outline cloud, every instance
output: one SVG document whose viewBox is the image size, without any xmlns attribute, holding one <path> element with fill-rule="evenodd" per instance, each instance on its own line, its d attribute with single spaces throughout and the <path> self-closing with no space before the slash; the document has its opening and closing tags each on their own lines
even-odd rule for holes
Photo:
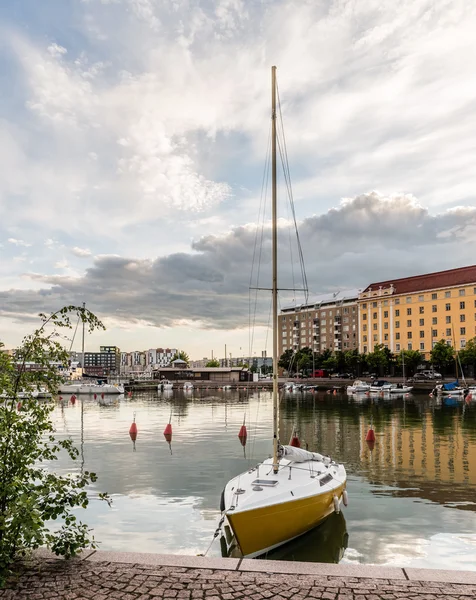
<svg viewBox="0 0 476 600">
<path fill-rule="evenodd" d="M 8 242 L 17 246 L 22 247 L 29 247 L 32 245 L 20 239 L 10 238 L 8 238 Z"/>
<path fill-rule="evenodd" d="M 91 252 L 89 249 L 81 248 L 76 246 L 71 249 L 72 254 L 79 257 L 87 257 L 91 256 Z"/>
<path fill-rule="evenodd" d="M 159 327 L 181 326 L 184 321 L 194 324 L 195 329 L 231 329 L 247 327 L 249 322 L 249 301 L 250 267 L 253 259 L 256 227 L 249 225 L 234 228 L 226 234 L 205 236 L 194 242 L 190 252 L 172 254 L 154 259 L 141 259 L 116 256 L 97 256 L 84 275 L 55 275 L 29 274 L 32 279 L 45 285 L 39 293 L 21 290 L 0 291 L 0 303 L 6 313 L 31 315 L 34 310 L 52 310 L 63 304 L 86 301 L 91 308 L 101 316 L 109 316 L 117 322 L 149 324 Z M 474 263 L 474 236 L 476 232 L 476 207 L 455 209 L 433 216 L 411 196 L 386 197 L 373 192 L 342 201 L 339 208 L 303 220 L 299 226 L 311 293 L 317 293 L 355 287 L 363 288 L 374 280 L 407 276 Z M 300 269 L 291 269 L 288 226 L 283 222 L 280 227 L 279 282 L 280 287 L 301 287 L 297 274 Z M 271 231 L 268 223 L 264 228 L 260 286 L 269 287 Z M 269 312 L 269 295 L 263 293 L 258 305 L 257 325 L 267 325 Z"/>
</svg>

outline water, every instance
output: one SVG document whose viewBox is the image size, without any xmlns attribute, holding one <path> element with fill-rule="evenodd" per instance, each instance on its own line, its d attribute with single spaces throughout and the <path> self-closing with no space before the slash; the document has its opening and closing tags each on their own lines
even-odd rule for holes
<svg viewBox="0 0 476 600">
<path fill-rule="evenodd" d="M 424 396 L 386 400 L 353 400 L 345 395 L 318 393 L 309 396 L 287 395 L 281 402 L 281 439 L 287 443 L 296 423 L 302 443 L 345 464 L 348 476 L 349 506 L 312 532 L 270 554 L 266 558 L 476 570 L 476 403 L 441 401 Z M 80 397 L 74 405 L 68 400 L 59 401 L 53 414 L 59 436 L 71 436 L 81 449 L 80 459 L 74 464 L 62 456 L 58 467 L 64 472 L 83 468 L 97 473 L 99 478 L 92 492 L 107 491 L 113 498 L 113 508 L 94 498 L 84 516 L 104 550 L 197 554 L 207 550 L 219 519 L 220 494 L 227 480 L 269 455 L 272 405 L 270 393 L 216 392 L 189 393 L 135 394 L 132 398 L 110 397 L 100 401 Z M 364 437 L 372 420 L 377 437 L 374 449 L 369 449 Z M 243 448 L 237 436 L 245 414 L 248 431 L 247 445 Z M 128 431 L 135 414 L 138 430 L 137 442 L 132 443 Z M 171 416 L 173 436 L 170 446 L 164 438 L 163 431 Z M 218 539 L 211 546 L 208 556 L 222 556 Z"/>
</svg>

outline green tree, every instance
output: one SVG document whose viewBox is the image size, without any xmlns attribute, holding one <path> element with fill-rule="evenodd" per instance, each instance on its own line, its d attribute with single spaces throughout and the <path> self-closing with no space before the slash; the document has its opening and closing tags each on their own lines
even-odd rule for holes
<svg viewBox="0 0 476 600">
<path fill-rule="evenodd" d="M 281 356 L 278 362 L 278 366 L 283 369 L 289 373 L 293 373 L 296 369 L 296 360 L 294 351 L 291 349 L 287 349 Z"/>
<path fill-rule="evenodd" d="M 389 356 L 386 348 L 381 344 L 376 344 L 373 352 L 367 354 L 367 362 L 370 368 L 374 370 L 378 373 L 384 372 L 388 366 L 389 362 Z"/>
<path fill-rule="evenodd" d="M 179 359 L 183 361 L 187 364 L 187 367 L 189 365 L 190 361 L 189 357 L 187 353 L 183 351 L 179 351 L 178 353 L 177 351 L 171 360 L 172 363 L 175 360 Z"/>
<path fill-rule="evenodd" d="M 446 343 L 447 342 L 443 339 L 437 342 L 436 342 L 430 354 L 430 360 L 431 364 L 437 367 L 441 371 L 442 375 L 454 361 L 455 353 L 454 348 Z"/>
<path fill-rule="evenodd" d="M 420 352 L 416 350 L 402 350 L 397 357 L 397 362 L 398 366 L 405 370 L 405 377 L 412 376 L 415 372 L 418 366 L 423 362 L 424 358 Z"/>
<path fill-rule="evenodd" d="M 20 347 L 10 356 L 0 351 L 0 396 L 4 399 L 0 406 L 0 586 L 9 573 L 13 561 L 31 549 L 46 546 L 58 555 L 73 556 L 86 547 L 97 547 L 87 525 L 79 521 L 74 512 L 75 507 L 87 508 L 89 501 L 87 486 L 96 480 L 96 474 L 85 471 L 75 474 L 59 475 L 54 472 L 54 462 L 61 451 L 66 451 L 73 460 L 77 458 L 78 451 L 69 439 L 57 440 L 51 418 L 54 402 L 38 402 L 32 395 L 39 388 L 47 389 L 51 394 L 56 394 L 61 380 L 56 364 L 68 365 L 68 355 L 58 340 L 58 328 L 71 328 L 70 316 L 75 314 L 91 331 L 105 326 L 86 308 L 68 306 L 48 317 L 40 315 L 43 325 L 24 339 Z M 27 360 L 39 365 L 37 371 L 26 371 Z M 47 527 L 51 521 L 59 521 L 62 525 L 54 532 Z M 110 501 L 104 493 L 100 498 Z"/>
<path fill-rule="evenodd" d="M 362 370 L 363 365 L 366 364 L 365 355 L 361 355 L 357 349 L 345 351 L 344 354 L 344 360 L 346 369 L 350 371 L 354 374 L 359 374 Z"/>
<path fill-rule="evenodd" d="M 322 361 L 322 368 L 329 371 L 329 372 L 333 372 L 336 370 L 337 366 L 337 360 L 332 354 L 326 358 Z"/>
<path fill-rule="evenodd" d="M 216 359 L 212 359 L 208 361 L 205 366 L 208 368 L 215 367 L 220 367 L 220 362 Z"/>
<path fill-rule="evenodd" d="M 476 370 L 476 337 L 469 340 L 466 344 L 465 348 L 461 349 L 458 353 L 459 360 L 461 364 L 466 367 L 471 367 L 473 377 Z"/>
</svg>

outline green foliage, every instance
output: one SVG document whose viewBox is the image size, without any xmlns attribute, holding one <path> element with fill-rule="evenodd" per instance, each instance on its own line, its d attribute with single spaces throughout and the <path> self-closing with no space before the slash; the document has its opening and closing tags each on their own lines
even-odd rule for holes
<svg viewBox="0 0 476 600">
<path fill-rule="evenodd" d="M 367 354 L 367 363 L 370 369 L 377 371 L 384 371 L 388 368 L 391 357 L 391 352 L 381 344 L 376 344 L 373 352 Z"/>
<path fill-rule="evenodd" d="M 208 361 L 205 366 L 208 368 L 219 367 L 220 367 L 220 362 L 216 359 L 212 359 Z"/>
<path fill-rule="evenodd" d="M 416 350 L 402 350 L 397 357 L 397 363 L 399 367 L 404 368 L 405 373 L 405 377 L 412 376 L 415 372 L 418 366 L 423 362 L 424 358 L 422 354 Z"/>
<path fill-rule="evenodd" d="M 175 360 L 179 359 L 183 361 L 187 364 L 187 367 L 189 365 L 190 361 L 189 357 L 187 353 L 183 351 L 179 351 L 178 353 L 177 351 L 171 360 L 172 363 Z"/>
<path fill-rule="evenodd" d="M 74 556 L 83 548 L 96 546 L 87 526 L 79 521 L 73 511 L 77 507 L 87 508 L 89 501 L 87 486 L 97 480 L 94 473 L 85 472 L 60 476 L 55 473 L 52 467 L 60 452 L 66 452 L 73 461 L 79 453 L 70 440 L 56 440 L 51 417 L 54 402 L 39 402 L 32 395 L 40 387 L 55 395 L 62 378 L 56 365 L 68 365 L 68 354 L 58 340 L 58 328 L 71 328 L 70 316 L 77 315 L 90 331 L 104 327 L 96 317 L 83 307 L 68 306 L 48 317 L 40 315 L 44 324 L 31 335 L 26 337 L 11 357 L 0 351 L 0 458 L 0 585 L 4 582 L 13 561 L 30 550 L 43 546 L 51 548 L 56 554 L 68 557 Z M 32 361 L 41 367 L 36 371 L 26 371 L 26 363 Z M 62 523 L 57 531 L 51 531 L 48 526 L 53 520 Z M 100 498 L 110 502 L 106 494 L 99 494 Z"/>
<path fill-rule="evenodd" d="M 442 339 L 436 343 L 431 352 L 430 356 L 430 360 L 431 364 L 435 365 L 439 370 L 443 372 L 454 362 L 455 352 L 453 347 L 448 345 L 444 339 Z"/>
<path fill-rule="evenodd" d="M 278 367 L 279 367 L 290 373 L 294 372 L 296 369 L 296 359 L 295 354 L 292 349 L 287 349 L 281 356 L 278 362 Z"/>
<path fill-rule="evenodd" d="M 460 361 L 462 365 L 476 365 L 476 337 L 469 340 L 466 344 L 465 348 L 461 349 L 458 354 Z"/>
</svg>

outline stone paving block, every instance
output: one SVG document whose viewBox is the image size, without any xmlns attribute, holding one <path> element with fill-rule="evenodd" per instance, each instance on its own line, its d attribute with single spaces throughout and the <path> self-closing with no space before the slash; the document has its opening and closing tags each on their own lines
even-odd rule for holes
<svg viewBox="0 0 476 600">
<path fill-rule="evenodd" d="M 419 581 L 438 582 L 476 585 L 476 571 L 438 570 L 428 569 L 404 568 L 409 580 Z"/>
<path fill-rule="evenodd" d="M 166 555 L 146 553 L 133 553 L 102 551 L 98 551 L 86 557 L 85 560 L 92 562 L 109 562 L 127 564 L 147 565 L 190 568 L 214 570 L 236 570 L 240 559 L 228 558 L 211 558 L 183 555 Z"/>
</svg>

